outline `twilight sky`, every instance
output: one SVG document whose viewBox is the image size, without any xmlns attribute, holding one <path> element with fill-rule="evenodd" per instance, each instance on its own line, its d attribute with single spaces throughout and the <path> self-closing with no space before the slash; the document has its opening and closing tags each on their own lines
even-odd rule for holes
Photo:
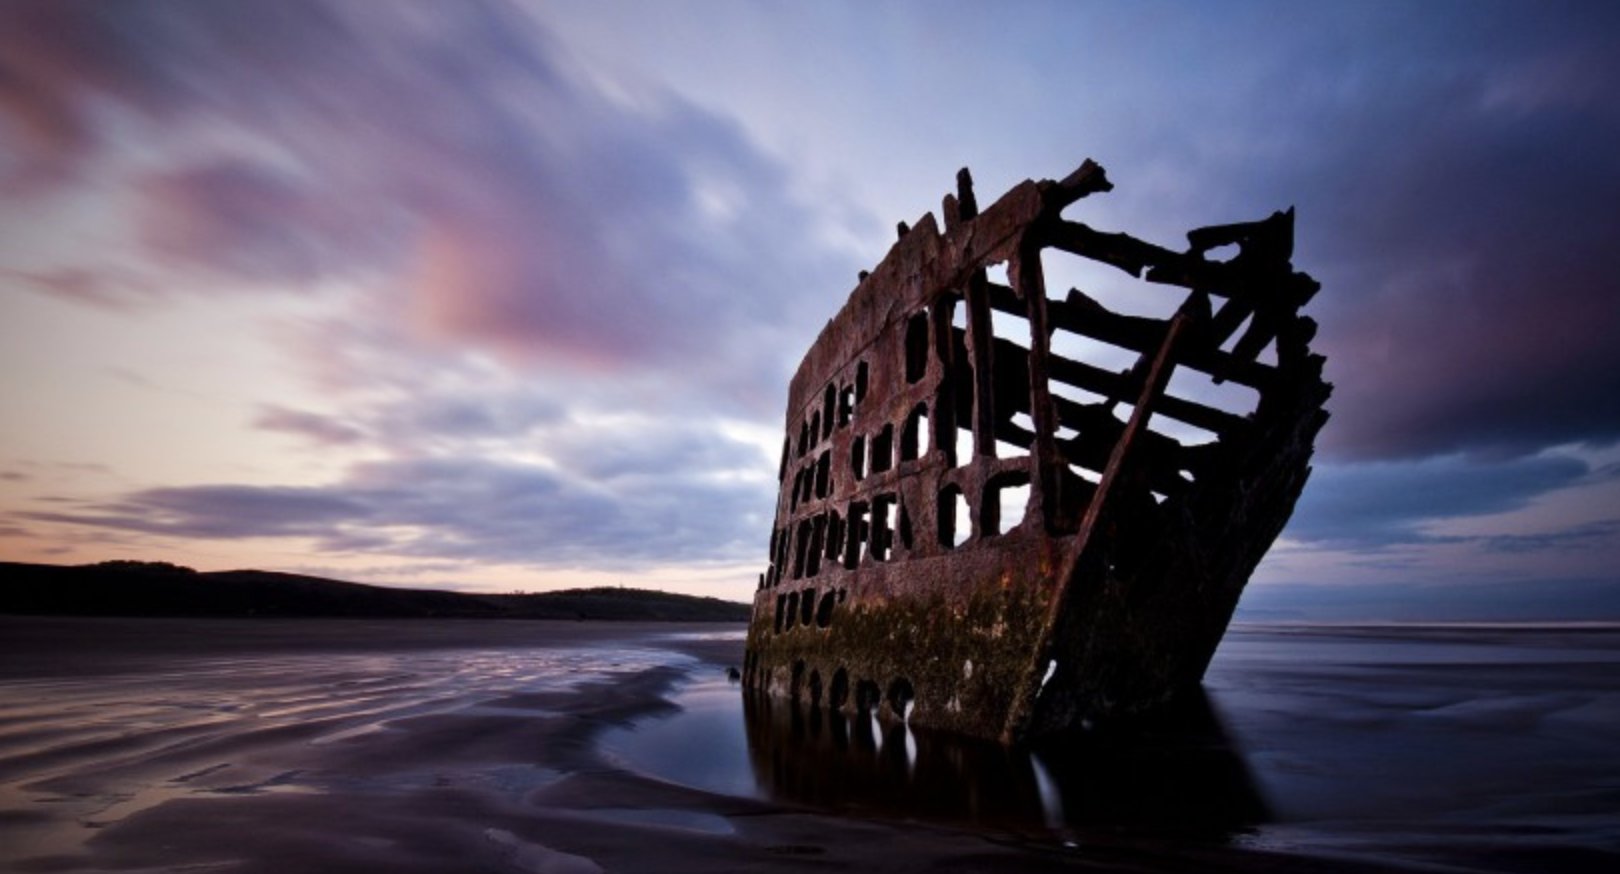
<svg viewBox="0 0 1620 874">
<path fill-rule="evenodd" d="M 1247 616 L 1346 618 L 1620 618 L 1620 4 L 1588 3 L 547 3 L 0 1 L 0 559 L 78 563 L 118 557 L 172 560 L 207 569 L 253 566 L 404 585 L 497 591 L 619 582 L 745 600 L 765 559 L 788 377 L 815 334 L 893 240 L 893 225 L 937 208 L 960 166 L 971 166 L 984 202 L 1026 177 L 1060 177 L 1091 156 L 1118 186 L 1070 212 L 1090 224 L 1181 247 L 1186 229 L 1298 208 L 1297 264 L 1325 285 L 1311 306 L 1336 390 L 1314 480 L 1246 597 Z"/>
</svg>

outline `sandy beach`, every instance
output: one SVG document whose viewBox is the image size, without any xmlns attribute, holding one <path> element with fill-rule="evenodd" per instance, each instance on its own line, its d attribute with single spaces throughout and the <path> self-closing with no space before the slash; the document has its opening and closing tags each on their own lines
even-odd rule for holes
<svg viewBox="0 0 1620 874">
<path fill-rule="evenodd" d="M 1572 676 L 1550 717 L 1521 695 L 1479 721 L 1474 703 L 1435 723 L 1449 743 L 1469 738 L 1513 752 L 1542 775 L 1538 798 L 1587 794 L 1569 803 L 1522 798 L 1497 819 L 1448 800 L 1449 785 L 1414 786 L 1371 800 L 1351 775 L 1384 754 L 1364 745 L 1335 765 L 1344 736 L 1389 737 L 1392 720 L 1426 693 L 1420 683 L 1387 689 L 1381 712 L 1354 712 L 1345 702 L 1367 675 L 1347 673 L 1316 702 L 1354 727 L 1292 725 L 1288 688 L 1266 679 L 1288 638 L 1236 634 L 1198 730 L 1009 758 L 936 738 L 742 704 L 724 669 L 742 660 L 737 626 L 558 622 L 398 620 L 74 620 L 0 617 L 0 867 L 6 870 L 451 871 L 1173 871 L 1414 870 L 1440 863 L 1455 871 L 1607 870 L 1617 859 L 1613 828 L 1596 824 L 1618 790 L 1615 763 L 1569 745 L 1603 734 L 1616 694 L 1603 660 L 1616 654 L 1614 632 L 1585 639 L 1575 657 L 1549 661 L 1560 676 Z M 1556 727 L 1515 732 L 1528 738 L 1516 750 L 1478 732 L 1505 720 Z M 1491 646 L 1476 636 L 1430 649 L 1456 674 L 1458 646 Z M 1409 826 L 1399 833 L 1356 805 L 1370 802 Z M 1580 762 L 1538 762 L 1543 740 Z M 1357 638 L 1338 633 L 1329 644 L 1355 647 Z M 1364 783 L 1391 783 L 1394 774 L 1368 774 Z"/>
</svg>

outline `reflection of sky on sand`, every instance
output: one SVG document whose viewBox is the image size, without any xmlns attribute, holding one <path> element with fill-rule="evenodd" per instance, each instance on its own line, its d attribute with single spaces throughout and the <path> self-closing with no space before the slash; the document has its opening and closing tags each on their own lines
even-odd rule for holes
<svg viewBox="0 0 1620 874">
<path fill-rule="evenodd" d="M 740 686 L 722 679 L 711 679 L 688 684 L 676 699 L 682 711 L 667 719 L 644 720 L 606 733 L 600 745 L 611 760 L 677 783 L 729 795 L 757 796 L 757 783 L 749 764 L 749 752 L 740 711 Z"/>
<path fill-rule="evenodd" d="M 430 715 L 542 717 L 548 711 L 521 698 L 528 694 L 564 691 L 577 684 L 689 661 L 688 656 L 657 649 L 527 648 L 299 654 L 271 653 L 174 661 L 185 668 L 6 681 L 0 685 L 0 807 L 12 820 L 0 859 L 71 853 L 98 831 L 172 800 L 328 791 L 395 792 L 444 783 L 433 762 L 369 776 L 339 775 L 314 767 L 286 769 L 298 757 L 343 756 L 355 741 L 396 730 L 391 723 Z M 559 776 L 549 769 L 511 764 L 461 768 L 453 777 L 464 784 L 517 798 Z"/>
<path fill-rule="evenodd" d="M 1612 743 L 1620 718 L 1620 627 L 1294 627 L 1233 628 L 1206 677 L 1207 702 L 1129 733 L 1095 732 L 1045 743 L 1029 753 L 918 732 L 863 717 L 847 719 L 774 700 L 748 698 L 722 681 L 697 682 L 677 699 L 684 712 L 611 734 L 604 744 L 627 765 L 681 783 L 725 793 L 778 799 L 854 813 L 961 823 L 1083 842 L 1098 833 L 1235 841 L 1246 846 L 1389 861 L 1482 859 L 1506 854 L 1530 860 L 1527 867 L 1483 862 L 1484 870 L 1532 870 L 1550 861 L 1565 869 L 1581 853 L 1612 862 L 1620 839 L 1620 756 Z"/>
</svg>

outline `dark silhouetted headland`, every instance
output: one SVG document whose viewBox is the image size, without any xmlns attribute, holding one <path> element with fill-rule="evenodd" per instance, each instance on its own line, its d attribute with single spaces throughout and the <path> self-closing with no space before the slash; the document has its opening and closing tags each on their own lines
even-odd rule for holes
<svg viewBox="0 0 1620 874">
<path fill-rule="evenodd" d="M 0 562 L 0 613 L 32 615 L 214 617 L 409 617 L 739 622 L 748 619 L 748 604 L 648 590 L 603 587 L 528 594 L 489 595 L 383 587 L 302 575 L 252 570 L 203 572 L 164 562 L 111 561 L 93 565 L 71 566 Z"/>
</svg>

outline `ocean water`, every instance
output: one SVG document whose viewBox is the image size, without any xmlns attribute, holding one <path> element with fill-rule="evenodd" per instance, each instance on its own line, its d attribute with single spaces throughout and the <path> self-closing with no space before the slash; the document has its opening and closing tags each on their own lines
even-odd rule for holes
<svg viewBox="0 0 1620 874">
<path fill-rule="evenodd" d="M 682 711 L 609 734 L 602 743 L 624 766 L 713 791 L 806 804 L 855 815 L 944 822 L 1077 847 L 1101 844 L 1205 844 L 1421 870 L 1520 871 L 1620 871 L 1620 626 L 1320 626 L 1234 626 L 1206 676 L 1205 695 L 1177 712 L 1127 733 L 1096 731 L 1056 739 L 1030 750 L 1013 751 L 749 697 L 715 679 L 692 685 L 676 699 Z"/>
<path fill-rule="evenodd" d="M 665 628 L 579 623 L 26 620 L 0 617 L 0 870 L 286 870 L 285 858 L 322 870 L 598 870 L 570 841 L 638 828 L 647 848 L 675 833 L 687 852 L 713 851 L 716 866 L 746 855 L 771 821 L 713 800 L 731 795 L 864 822 L 919 823 L 986 835 L 994 847 L 1033 847 L 1031 859 L 1089 865 L 1087 853 L 1146 853 L 1169 870 L 1247 869 L 1272 854 L 1406 871 L 1620 871 L 1620 626 L 1238 626 L 1226 636 L 1199 695 L 1174 713 L 1126 731 L 1092 730 L 1019 751 L 803 709 L 743 694 L 709 658 L 741 658 L 740 631 L 678 637 Z M 715 795 L 660 791 L 670 783 Z"/>
</svg>

